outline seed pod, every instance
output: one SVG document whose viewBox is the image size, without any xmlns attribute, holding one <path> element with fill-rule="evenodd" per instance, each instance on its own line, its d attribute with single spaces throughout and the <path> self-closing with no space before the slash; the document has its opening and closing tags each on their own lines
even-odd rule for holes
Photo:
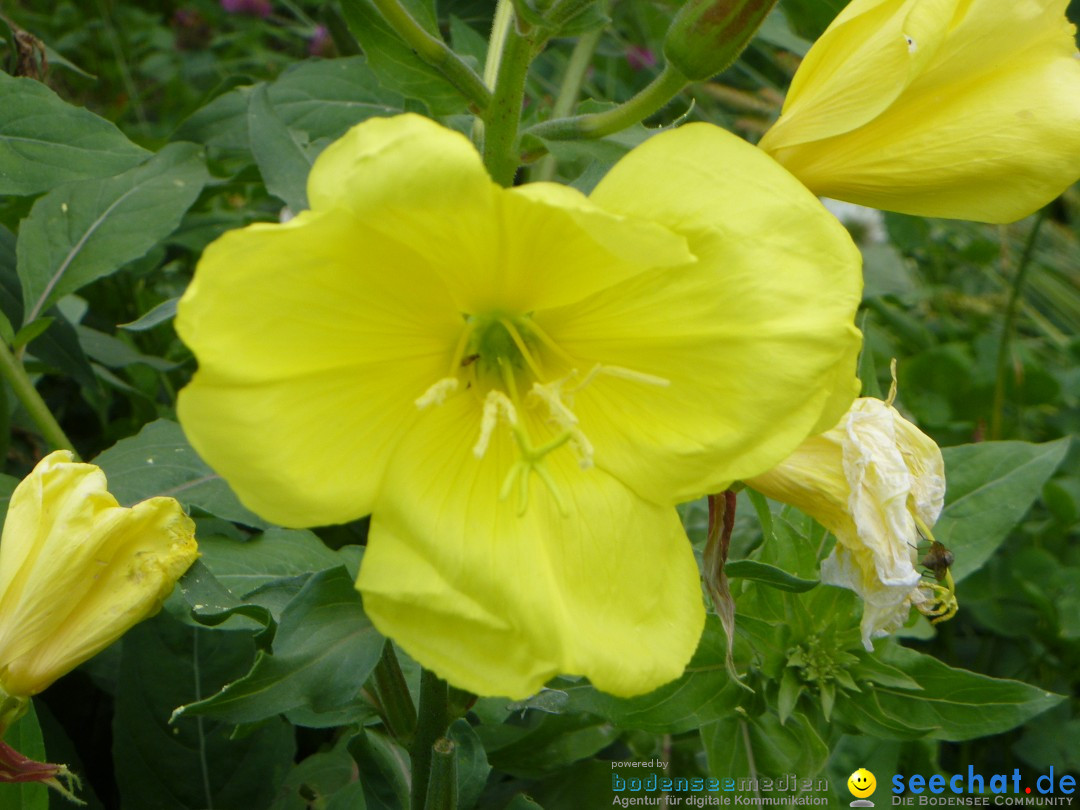
<svg viewBox="0 0 1080 810">
<path fill-rule="evenodd" d="M 687 0 L 679 11 L 667 32 L 663 47 L 668 62 L 688 79 L 701 80 L 709 78 L 729 67 L 750 41 L 777 0 Z"/>
</svg>

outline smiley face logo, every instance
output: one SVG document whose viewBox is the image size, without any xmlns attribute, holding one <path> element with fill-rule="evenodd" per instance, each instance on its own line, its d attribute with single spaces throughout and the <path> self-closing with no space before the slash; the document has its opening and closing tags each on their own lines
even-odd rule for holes
<svg viewBox="0 0 1080 810">
<path fill-rule="evenodd" d="M 847 785 L 851 794 L 857 798 L 865 798 L 870 796 L 876 791 L 876 778 L 871 772 L 864 768 L 860 768 L 850 775 Z"/>
</svg>

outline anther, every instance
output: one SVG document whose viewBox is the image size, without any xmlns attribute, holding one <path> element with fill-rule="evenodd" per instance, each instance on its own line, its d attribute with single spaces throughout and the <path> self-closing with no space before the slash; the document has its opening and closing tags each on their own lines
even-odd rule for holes
<svg viewBox="0 0 1080 810">
<path fill-rule="evenodd" d="M 457 391 L 459 384 L 459 380 L 455 377 L 447 377 L 439 380 L 431 386 L 419 397 L 415 400 L 415 404 L 418 409 L 423 410 L 431 406 L 443 404 L 449 395 Z"/>
</svg>

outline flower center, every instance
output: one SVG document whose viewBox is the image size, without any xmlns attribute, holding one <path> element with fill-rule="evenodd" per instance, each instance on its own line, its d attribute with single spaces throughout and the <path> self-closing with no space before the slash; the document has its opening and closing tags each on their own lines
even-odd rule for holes
<svg viewBox="0 0 1080 810">
<path fill-rule="evenodd" d="M 421 410 L 444 403 L 449 396 L 469 390 L 479 399 L 482 411 L 479 435 L 472 451 L 477 458 L 484 458 L 497 426 L 506 425 L 519 451 L 500 488 L 500 499 L 516 495 L 519 515 L 527 511 L 533 474 L 542 481 L 563 514 L 568 513 L 566 501 L 545 463 L 548 454 L 568 445 L 582 469 L 593 467 L 593 446 L 582 431 L 573 408 L 574 395 L 603 373 L 652 385 L 667 385 L 667 380 L 615 366 L 596 365 L 582 378 L 573 359 L 560 348 L 529 315 L 495 313 L 465 316 L 465 325 L 454 350 L 448 375 L 435 382 L 414 402 Z M 540 409 L 544 417 L 541 426 L 532 420 L 533 429 L 548 430 L 549 435 L 538 441 L 522 417 L 532 409 Z"/>
</svg>

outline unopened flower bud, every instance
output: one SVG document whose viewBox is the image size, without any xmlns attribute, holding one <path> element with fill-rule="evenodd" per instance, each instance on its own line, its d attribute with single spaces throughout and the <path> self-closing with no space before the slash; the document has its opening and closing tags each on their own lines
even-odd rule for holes
<svg viewBox="0 0 1080 810">
<path fill-rule="evenodd" d="M 666 35 L 663 47 L 664 53 L 669 63 L 689 80 L 702 80 L 710 78 L 730 66 L 749 43 L 765 18 L 776 3 L 776 0 L 687 0 L 674 19 Z"/>
</svg>

